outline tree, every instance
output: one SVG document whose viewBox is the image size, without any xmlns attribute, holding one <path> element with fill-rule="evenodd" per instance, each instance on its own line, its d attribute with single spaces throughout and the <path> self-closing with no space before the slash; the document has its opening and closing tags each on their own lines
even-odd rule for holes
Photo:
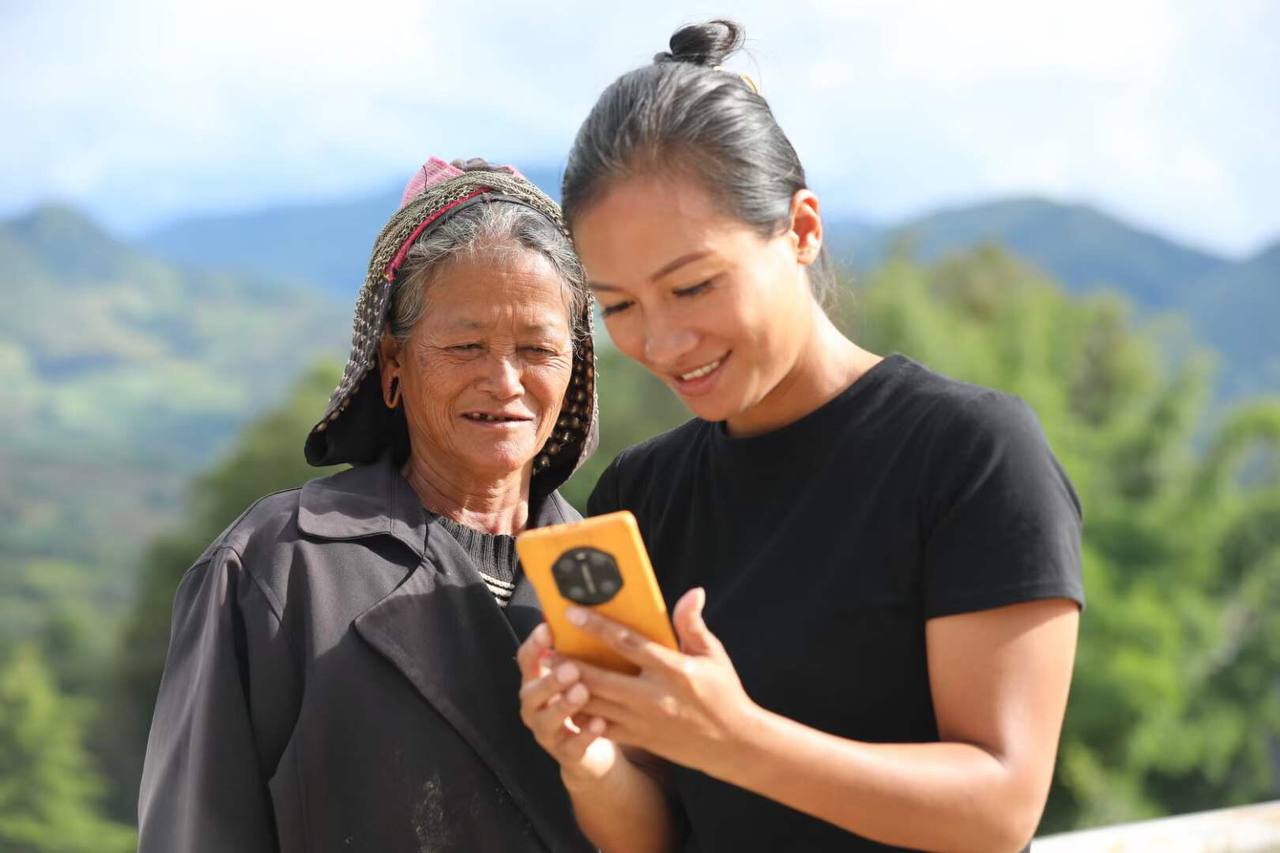
<svg viewBox="0 0 1280 853">
<path fill-rule="evenodd" d="M 925 268 L 899 253 L 838 307 L 839 318 L 874 352 L 902 351 L 949 375 L 1019 394 L 1034 407 L 1085 508 L 1083 568 L 1088 599 L 1056 777 L 1042 828 L 1056 830 L 1268 799 L 1278 793 L 1273 749 L 1280 738 L 1280 474 L 1280 401 L 1261 400 L 1232 412 L 1219 427 L 1205 407 L 1209 392 L 1209 359 L 1186 340 L 1175 323 L 1164 319 L 1137 330 L 1126 304 L 1113 296 L 1071 299 L 1044 276 L 991 246 Z"/>
<path fill-rule="evenodd" d="M 598 389 L 601 419 L 599 434 L 600 442 L 596 451 L 560 490 L 580 511 L 586 512 L 587 498 L 603 470 L 622 450 L 688 420 L 692 416 L 671 390 L 644 368 L 618 352 L 601 331 L 596 340 Z"/>
<path fill-rule="evenodd" d="M 340 375 L 340 365 L 321 362 L 302 376 L 286 400 L 245 427 L 225 458 L 190 484 L 186 523 L 156 538 L 149 546 L 141 569 L 137 598 L 123 629 L 114 667 L 91 742 L 111 780 L 110 813 L 120 819 L 135 820 L 137 798 L 151 716 L 168 647 L 172 600 L 181 577 L 206 547 L 256 499 L 282 489 L 293 487 L 336 470 L 311 468 L 303 457 L 303 443 L 310 429 L 317 422 Z"/>
<path fill-rule="evenodd" d="M 0 849 L 36 853 L 77 853 L 83 851 L 126 851 L 136 847 L 136 837 L 128 827 L 97 818 L 103 785 L 82 745 L 83 712 L 77 704 L 61 695 L 36 646 L 25 644 L 14 649 L 0 668 Z"/>
<path fill-rule="evenodd" d="M 1055 781 L 1042 828 L 1048 831 L 1224 806 L 1278 795 L 1273 750 L 1280 734 L 1280 401 L 1261 400 L 1219 418 L 1207 410 L 1211 362 L 1170 319 L 1138 325 L 1123 300 L 1110 296 L 1070 298 L 1051 280 L 994 247 L 985 247 L 924 266 L 899 251 L 858 287 L 843 286 L 831 313 L 861 344 L 878 353 L 902 352 L 943 373 L 1019 394 L 1034 407 L 1085 508 L 1083 567 L 1088 600 Z M 151 544 L 96 742 L 109 760 L 117 815 L 132 815 L 151 710 L 167 646 L 170 603 L 180 575 L 211 540 L 257 497 L 324 473 L 304 465 L 301 444 L 337 379 L 336 365 L 310 372 L 282 405 L 245 429 L 229 456 L 193 484 L 187 523 Z M 684 406 L 656 379 L 613 349 L 601 334 L 597 345 L 602 419 L 600 450 L 563 489 L 579 508 L 605 465 L 623 448 L 689 418 Z"/>
</svg>

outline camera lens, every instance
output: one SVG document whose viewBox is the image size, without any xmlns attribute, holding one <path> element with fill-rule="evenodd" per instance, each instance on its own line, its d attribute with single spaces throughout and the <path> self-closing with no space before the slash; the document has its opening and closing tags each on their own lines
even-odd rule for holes
<svg viewBox="0 0 1280 853">
<path fill-rule="evenodd" d="M 622 587 L 623 582 L 615 559 L 609 553 L 593 548 L 576 548 L 561 555 L 552 566 L 553 576 L 561 595 L 577 604 L 589 606 L 602 604 L 612 599 Z"/>
</svg>

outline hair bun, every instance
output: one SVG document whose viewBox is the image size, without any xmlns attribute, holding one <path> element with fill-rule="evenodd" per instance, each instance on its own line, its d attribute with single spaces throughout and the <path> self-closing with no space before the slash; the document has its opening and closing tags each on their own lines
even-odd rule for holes
<svg viewBox="0 0 1280 853">
<path fill-rule="evenodd" d="M 725 58 L 741 47 L 745 36 L 745 30 L 733 20 L 717 19 L 701 24 L 689 25 L 681 28 L 672 35 L 669 42 L 670 51 L 655 54 L 654 63 L 679 62 L 711 67 L 722 64 Z"/>
<path fill-rule="evenodd" d="M 465 172 L 478 171 L 508 171 L 508 167 L 489 163 L 486 159 L 477 157 L 464 159 L 460 158 L 454 160 L 449 164 Z"/>
</svg>

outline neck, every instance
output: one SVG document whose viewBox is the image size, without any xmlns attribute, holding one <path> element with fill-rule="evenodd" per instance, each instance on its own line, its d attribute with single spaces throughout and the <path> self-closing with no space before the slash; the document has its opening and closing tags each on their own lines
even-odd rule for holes
<svg viewBox="0 0 1280 853">
<path fill-rule="evenodd" d="M 415 447 L 401 472 L 428 510 L 464 525 L 493 534 L 514 534 L 524 529 L 528 521 L 531 465 L 499 478 L 474 477 L 447 471 L 431 462 L 432 455 Z"/>
<path fill-rule="evenodd" d="M 883 358 L 859 347 L 842 334 L 815 300 L 811 306 L 810 331 L 795 363 L 781 381 L 753 406 L 728 419 L 726 423 L 729 434 L 735 437 L 747 437 L 773 431 L 796 421 L 820 408 L 856 381 Z"/>
</svg>

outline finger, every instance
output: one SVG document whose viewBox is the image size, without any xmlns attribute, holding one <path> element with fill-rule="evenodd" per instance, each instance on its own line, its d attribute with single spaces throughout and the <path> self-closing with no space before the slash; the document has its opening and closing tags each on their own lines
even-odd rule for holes
<svg viewBox="0 0 1280 853">
<path fill-rule="evenodd" d="M 655 668 L 680 669 L 683 665 L 680 653 L 652 641 L 628 627 L 581 607 L 568 608 L 566 615 L 571 623 L 605 642 L 624 658 L 642 669 Z"/>
<path fill-rule="evenodd" d="M 560 744 L 567 736 L 578 731 L 578 727 L 571 722 L 572 713 L 567 707 L 562 695 L 557 695 L 544 709 L 535 713 L 527 724 L 535 739 L 546 750 L 553 753 L 558 749 Z"/>
<path fill-rule="evenodd" d="M 547 744 L 556 745 L 563 737 L 563 731 L 567 729 L 573 715 L 577 714 L 590 698 L 590 693 L 582 684 L 576 684 L 564 693 L 556 693 L 543 709 L 532 712 L 527 724 L 537 739 Z M 570 731 L 575 731 L 577 727 L 573 727 Z"/>
<path fill-rule="evenodd" d="M 589 718 L 577 733 L 566 735 L 556 750 L 558 759 L 563 762 L 580 762 L 591 744 L 601 737 L 607 728 L 607 722 L 599 718 Z"/>
<path fill-rule="evenodd" d="M 545 707 L 554 696 L 564 691 L 568 685 L 577 680 L 576 675 L 574 679 L 567 683 L 559 680 L 554 671 L 545 673 L 537 678 L 524 682 L 519 691 L 522 713 L 533 713 Z"/>
<path fill-rule="evenodd" d="M 613 724 L 634 723 L 634 714 L 628 706 L 592 695 L 576 715 L 575 721 L 580 727 L 591 719 L 602 719 L 607 723 Z"/>
<path fill-rule="evenodd" d="M 541 666 L 544 659 L 552 647 L 550 630 L 545 623 L 540 623 L 520 646 L 517 653 L 517 660 L 523 679 L 527 680 L 535 678 L 541 675 Z"/>
<path fill-rule="evenodd" d="M 580 674 L 580 681 L 586 685 L 593 697 L 602 698 L 627 707 L 635 707 L 648 701 L 655 693 L 657 689 L 654 685 L 640 676 L 622 673 L 576 660 L 575 665 Z"/>
<path fill-rule="evenodd" d="M 716 657 L 727 656 L 722 645 L 706 625 L 702 615 L 706 599 L 705 588 L 696 587 L 684 593 L 673 609 L 673 625 L 680 643 L 681 650 L 687 655 Z"/>
<path fill-rule="evenodd" d="M 600 736 L 607 738 L 617 746 L 623 749 L 624 753 L 637 749 L 648 749 L 647 744 L 641 743 L 642 739 L 638 733 L 625 723 L 608 722 L 604 731 Z"/>
</svg>

